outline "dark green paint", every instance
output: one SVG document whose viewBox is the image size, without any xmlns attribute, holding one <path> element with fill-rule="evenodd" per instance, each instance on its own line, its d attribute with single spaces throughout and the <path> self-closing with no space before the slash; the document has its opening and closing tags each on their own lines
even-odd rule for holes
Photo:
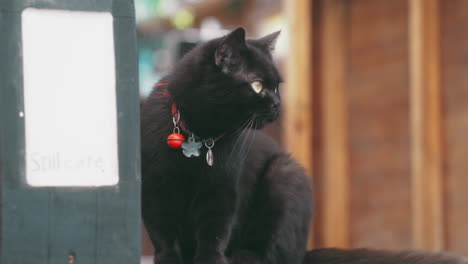
<svg viewBox="0 0 468 264">
<path fill-rule="evenodd" d="M 0 264 L 60 264 L 67 263 L 67 256 L 71 251 L 76 253 L 76 263 L 121 264 L 139 264 L 140 254 L 140 173 L 138 81 L 134 9 L 132 0 L 63 0 L 59 1 L 41 0 L 0 0 L 0 210 Z M 116 60 L 118 132 L 119 152 L 119 184 L 115 186 L 93 188 L 31 187 L 26 184 L 24 168 L 24 120 L 18 114 L 23 108 L 22 50 L 21 35 L 21 12 L 26 7 L 90 11 L 107 11 L 113 13 Z"/>
</svg>

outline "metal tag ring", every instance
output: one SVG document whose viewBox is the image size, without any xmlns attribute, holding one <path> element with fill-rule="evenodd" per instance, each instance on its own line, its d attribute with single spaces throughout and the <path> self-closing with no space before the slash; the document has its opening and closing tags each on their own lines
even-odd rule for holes
<svg viewBox="0 0 468 264">
<path fill-rule="evenodd" d="M 174 125 L 178 124 L 180 120 L 180 115 L 179 111 L 177 111 L 177 115 L 175 116 L 177 116 L 177 120 L 176 120 L 174 115 L 173 117 L 173 121 Z"/>
<path fill-rule="evenodd" d="M 205 141 L 205 146 L 210 149 L 211 148 L 213 147 L 215 143 L 213 139 L 209 139 Z"/>
</svg>

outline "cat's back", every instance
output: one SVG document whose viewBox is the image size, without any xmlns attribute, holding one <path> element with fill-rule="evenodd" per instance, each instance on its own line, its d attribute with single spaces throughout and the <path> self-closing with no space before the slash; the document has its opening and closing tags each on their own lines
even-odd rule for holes
<svg viewBox="0 0 468 264">
<path fill-rule="evenodd" d="M 256 131 L 248 135 L 248 139 L 246 141 L 250 146 L 247 147 L 246 154 L 246 164 L 247 168 L 255 170 L 264 169 L 268 169 L 264 167 L 272 164 L 266 164 L 280 158 L 290 161 L 289 166 L 302 168 L 288 153 L 284 151 L 274 139 L 262 131 Z"/>
<path fill-rule="evenodd" d="M 274 159 L 278 156 L 284 154 L 277 142 L 263 131 L 254 131 L 246 135 L 245 144 L 245 148 L 244 153 L 245 157 L 245 166 L 248 171 L 260 172 L 260 171 L 265 169 L 269 162 Z"/>
<path fill-rule="evenodd" d="M 301 165 L 288 153 L 283 150 L 275 140 L 262 131 L 257 131 L 256 134 L 251 134 L 248 139 L 251 143 L 251 150 L 246 154 L 245 173 L 255 179 L 257 183 L 261 181 L 266 181 L 274 184 L 286 186 L 300 192 L 311 192 L 309 178 Z"/>
</svg>

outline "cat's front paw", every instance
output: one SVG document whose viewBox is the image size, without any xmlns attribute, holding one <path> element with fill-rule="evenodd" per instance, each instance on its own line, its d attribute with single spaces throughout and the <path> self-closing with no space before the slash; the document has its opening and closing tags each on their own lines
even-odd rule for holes
<svg viewBox="0 0 468 264">
<path fill-rule="evenodd" d="M 214 255 L 216 256 L 202 257 L 197 257 L 195 260 L 195 264 L 229 264 L 228 260 L 222 255 Z"/>
<path fill-rule="evenodd" d="M 245 250 L 240 250 L 238 251 L 233 253 L 233 255 L 230 259 L 230 264 L 261 264 L 262 262 L 260 258 L 252 252 Z"/>
<path fill-rule="evenodd" d="M 182 263 L 180 260 L 179 256 L 174 252 L 169 252 L 165 253 L 160 253 L 155 255 L 154 260 L 154 264 L 180 264 Z"/>
</svg>

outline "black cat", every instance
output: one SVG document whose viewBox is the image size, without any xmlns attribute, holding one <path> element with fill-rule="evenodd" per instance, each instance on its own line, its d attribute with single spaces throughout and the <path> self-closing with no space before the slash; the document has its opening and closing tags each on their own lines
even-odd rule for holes
<svg viewBox="0 0 468 264">
<path fill-rule="evenodd" d="M 356 254 L 367 260 L 368 252 L 352 251 L 317 250 L 305 253 L 312 209 L 312 195 L 309 181 L 302 167 L 281 150 L 274 141 L 258 130 L 279 116 L 280 96 L 278 88 L 281 78 L 272 60 L 271 53 L 279 31 L 257 40 L 245 40 L 245 31 L 240 27 L 224 37 L 201 44 L 185 55 L 170 75 L 160 82 L 142 106 L 142 201 L 143 219 L 155 249 L 155 264 L 203 264 L 281 264 L 319 263 L 379 263 L 381 252 L 370 255 L 374 262 L 356 262 Z M 166 141 L 171 133 L 170 143 L 174 148 L 180 145 L 180 134 L 184 135 L 186 141 L 180 150 L 169 147 Z"/>
<path fill-rule="evenodd" d="M 144 222 L 155 247 L 155 263 L 226 263 L 228 258 L 234 263 L 300 263 L 304 257 L 312 209 L 312 196 L 309 181 L 302 168 L 278 147 L 274 141 L 257 129 L 277 118 L 279 113 L 280 99 L 278 88 L 281 78 L 273 63 L 270 52 L 279 33 L 274 33 L 258 40 L 245 40 L 245 31 L 240 28 L 223 38 L 213 40 L 196 47 L 183 58 L 173 71 L 152 93 L 142 107 L 142 169 L 143 173 L 142 202 Z M 166 142 L 166 137 L 174 131 L 173 115 L 178 119 L 179 112 L 180 118 L 179 126 L 186 138 L 202 144 L 199 157 L 186 157 L 181 150 L 169 148 Z M 212 142 L 213 166 L 209 165 L 205 157 Z"/>
</svg>

